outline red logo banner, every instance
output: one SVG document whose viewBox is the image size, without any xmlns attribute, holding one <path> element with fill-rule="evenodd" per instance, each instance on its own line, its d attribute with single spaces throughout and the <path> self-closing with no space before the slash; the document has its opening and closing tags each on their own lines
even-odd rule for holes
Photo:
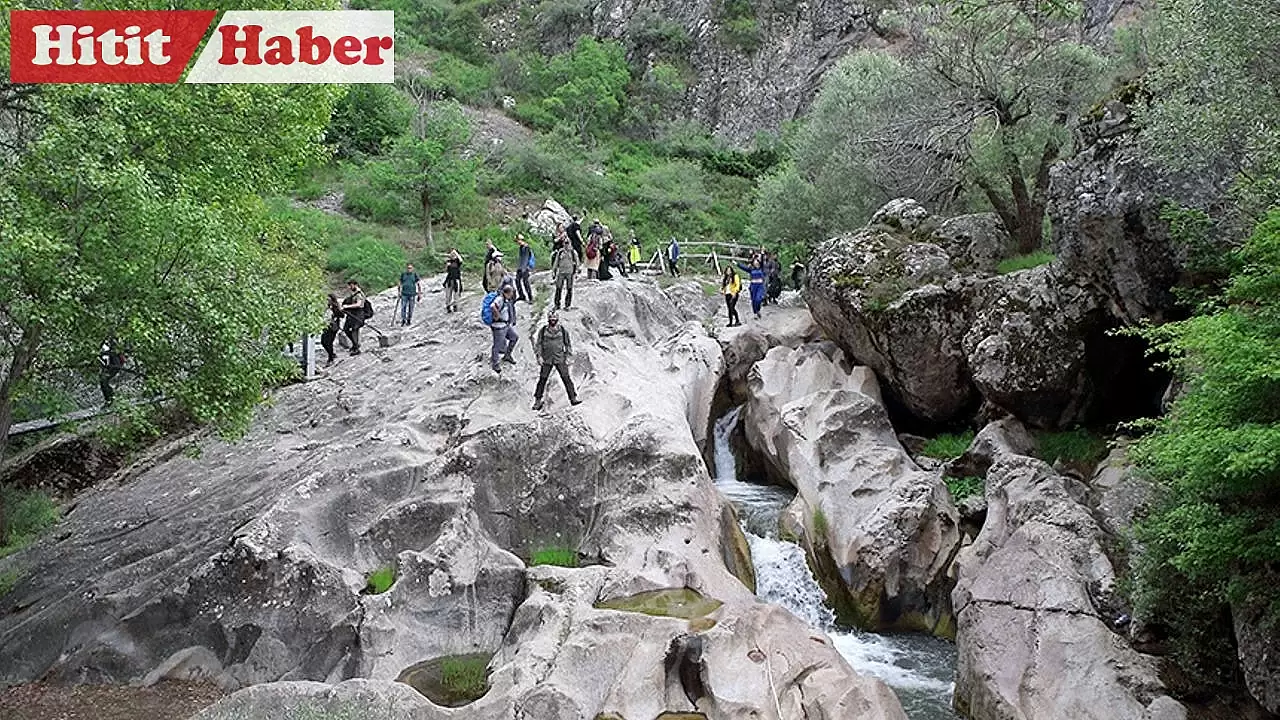
<svg viewBox="0 0 1280 720">
<path fill-rule="evenodd" d="M 11 81 L 17 83 L 177 83 L 217 12 L 211 10 L 189 11 L 52 11 L 14 10 L 10 13 L 11 42 L 10 61 Z"/>
</svg>

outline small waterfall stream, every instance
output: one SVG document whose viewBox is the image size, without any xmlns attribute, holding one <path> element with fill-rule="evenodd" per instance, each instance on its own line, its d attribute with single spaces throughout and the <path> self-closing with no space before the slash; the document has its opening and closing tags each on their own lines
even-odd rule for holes
<svg viewBox="0 0 1280 720">
<path fill-rule="evenodd" d="M 806 562 L 804 551 L 796 544 L 777 539 L 778 517 L 796 494 L 788 488 L 739 482 L 736 478 L 736 462 L 729 440 L 738 423 L 741 407 L 736 407 L 717 420 L 714 429 L 714 462 L 717 488 L 735 506 L 748 541 L 757 578 L 757 595 L 763 600 L 782 606 L 813 627 L 827 632 L 836 648 L 857 672 L 882 679 L 897 693 L 910 720 L 954 720 L 958 717 L 951 708 L 955 659 L 954 645 L 935 638 L 903 635 L 885 636 L 839 627 L 822 591 Z"/>
</svg>

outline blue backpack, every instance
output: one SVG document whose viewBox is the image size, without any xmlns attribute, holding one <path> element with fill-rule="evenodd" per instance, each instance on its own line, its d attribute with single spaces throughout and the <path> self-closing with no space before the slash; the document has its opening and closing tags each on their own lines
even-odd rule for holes
<svg viewBox="0 0 1280 720">
<path fill-rule="evenodd" d="M 481 319 L 485 325 L 491 325 L 494 321 L 492 306 L 494 302 L 499 294 L 497 291 L 491 291 L 485 295 L 481 312 Z"/>
<path fill-rule="evenodd" d="M 529 269 L 535 269 L 535 257 L 532 248 L 530 248 L 528 266 Z"/>
</svg>

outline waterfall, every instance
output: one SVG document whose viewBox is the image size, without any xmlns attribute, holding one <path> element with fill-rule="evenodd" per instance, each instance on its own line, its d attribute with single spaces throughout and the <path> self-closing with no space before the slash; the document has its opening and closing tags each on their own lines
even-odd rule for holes
<svg viewBox="0 0 1280 720">
<path fill-rule="evenodd" d="M 739 482 L 736 478 L 736 460 L 732 452 L 731 437 L 736 430 L 743 407 L 735 407 L 715 422 L 713 434 L 713 455 L 717 489 L 735 506 L 749 544 L 757 582 L 757 595 L 764 601 L 780 606 L 831 637 L 834 646 L 858 673 L 878 677 L 896 691 L 910 720 L 954 720 L 958 717 L 951 708 L 955 659 L 955 647 L 942 640 L 921 636 L 886 636 L 840 628 L 831 609 L 826 604 L 826 596 L 808 566 L 802 547 L 777 538 L 779 516 L 796 494 L 788 488 Z"/>
</svg>

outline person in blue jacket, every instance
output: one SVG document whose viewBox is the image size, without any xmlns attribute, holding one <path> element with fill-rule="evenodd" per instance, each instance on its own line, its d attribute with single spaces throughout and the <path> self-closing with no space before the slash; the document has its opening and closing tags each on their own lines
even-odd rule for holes
<svg viewBox="0 0 1280 720">
<path fill-rule="evenodd" d="M 741 263 L 737 265 L 750 275 L 750 294 L 753 313 L 756 319 L 760 319 L 760 311 L 765 297 L 766 287 L 766 275 L 759 257 L 755 257 L 750 266 Z"/>
</svg>

